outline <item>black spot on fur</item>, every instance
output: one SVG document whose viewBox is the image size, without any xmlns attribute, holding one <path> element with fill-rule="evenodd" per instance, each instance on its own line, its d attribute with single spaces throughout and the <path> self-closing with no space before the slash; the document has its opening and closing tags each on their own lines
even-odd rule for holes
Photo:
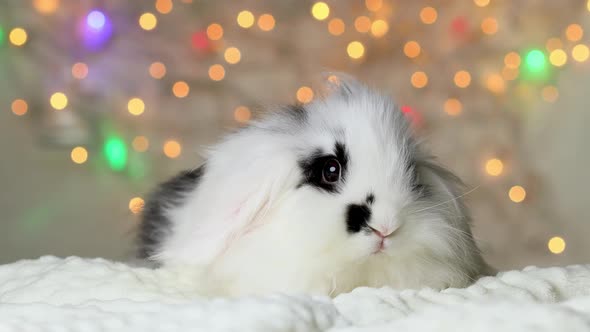
<svg viewBox="0 0 590 332">
<path fill-rule="evenodd" d="M 155 253 L 155 251 L 165 236 L 170 230 L 171 222 L 166 214 L 166 210 L 180 205 L 183 203 L 187 193 L 193 190 L 197 185 L 204 172 L 204 164 L 195 170 L 182 172 L 173 178 L 163 183 L 151 194 L 146 203 L 143 210 L 141 223 L 139 233 L 139 249 L 138 256 L 141 258 L 148 258 Z"/>
<path fill-rule="evenodd" d="M 369 206 L 365 205 L 350 204 L 347 209 L 346 219 L 347 229 L 348 233 L 356 233 L 360 232 L 364 228 L 368 228 L 368 222 L 371 216 L 371 210 Z"/>
<path fill-rule="evenodd" d="M 348 161 L 348 154 L 344 145 L 338 142 L 334 145 L 334 150 L 332 154 L 325 154 L 319 149 L 315 150 L 312 154 L 299 161 L 299 165 L 302 171 L 303 177 L 303 181 L 297 186 L 309 185 L 314 187 L 331 193 L 335 193 L 339 192 L 340 184 L 344 182 L 346 177 Z M 327 183 L 323 181 L 322 172 L 327 160 L 335 158 L 340 163 L 341 169 L 341 176 L 339 181 L 334 183 Z"/>
<path fill-rule="evenodd" d="M 375 197 L 373 193 L 371 193 L 367 196 L 366 201 L 369 205 L 372 205 L 374 203 Z"/>
</svg>

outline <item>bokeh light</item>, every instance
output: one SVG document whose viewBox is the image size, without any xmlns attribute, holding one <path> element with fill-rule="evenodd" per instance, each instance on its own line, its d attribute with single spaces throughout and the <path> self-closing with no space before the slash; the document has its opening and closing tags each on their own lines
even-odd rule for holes
<svg viewBox="0 0 590 332">
<path fill-rule="evenodd" d="M 574 46 L 572 50 L 572 58 L 577 61 L 580 62 L 586 61 L 589 57 L 590 53 L 589 47 L 583 44 L 579 44 L 575 46 Z"/>
<path fill-rule="evenodd" d="M 222 38 L 224 33 L 223 27 L 219 24 L 218 23 L 215 23 L 211 24 L 207 27 L 206 32 L 207 35 L 210 40 L 218 40 Z"/>
<path fill-rule="evenodd" d="M 314 92 L 311 88 L 306 86 L 302 86 L 297 90 L 296 95 L 297 100 L 302 103 L 308 103 L 312 100 L 314 96 Z"/>
<path fill-rule="evenodd" d="M 488 75 L 485 82 L 487 89 L 496 94 L 500 94 L 504 92 L 505 92 L 506 86 L 505 82 L 503 78 L 500 74 L 496 73 L 495 73 Z"/>
<path fill-rule="evenodd" d="M 26 101 L 22 99 L 16 99 L 12 102 L 11 107 L 12 113 L 19 116 L 25 115 L 28 111 L 28 105 Z"/>
<path fill-rule="evenodd" d="M 501 160 L 496 158 L 492 158 L 492 159 L 487 160 L 485 164 L 485 170 L 488 175 L 496 177 L 502 174 L 504 168 L 504 164 Z"/>
<path fill-rule="evenodd" d="M 240 12 L 237 16 L 236 20 L 239 26 L 243 28 L 249 28 L 253 26 L 254 24 L 255 19 L 254 15 L 249 11 L 245 10 Z"/>
<path fill-rule="evenodd" d="M 369 32 L 371 28 L 371 21 L 369 17 L 365 16 L 360 16 L 355 19 L 354 24 L 355 28 L 358 32 L 365 33 Z"/>
<path fill-rule="evenodd" d="M 263 31 L 270 31 L 274 29 L 276 23 L 274 17 L 270 14 L 262 14 L 258 19 L 257 23 L 259 28 Z"/>
<path fill-rule="evenodd" d="M 128 156 L 128 149 L 126 144 L 124 140 L 118 136 L 114 135 L 110 135 L 105 139 L 103 147 L 103 152 L 106 159 L 108 165 L 112 170 L 117 171 L 122 171 L 126 168 L 127 164 Z"/>
<path fill-rule="evenodd" d="M 485 7 L 485 6 L 489 5 L 490 1 L 491 0 L 474 0 L 474 2 L 477 6 L 481 7 Z"/>
<path fill-rule="evenodd" d="M 516 203 L 519 203 L 524 201 L 526 197 L 526 190 L 521 186 L 517 185 L 512 187 L 511 187 L 509 191 L 509 196 L 510 200 Z"/>
<path fill-rule="evenodd" d="M 560 67 L 566 64 L 567 60 L 567 54 L 564 50 L 560 49 L 556 49 L 552 51 L 551 52 L 549 56 L 549 60 L 551 64 L 557 67 Z"/>
<path fill-rule="evenodd" d="M 140 152 L 144 152 L 148 150 L 149 146 L 149 140 L 147 137 L 143 136 L 137 136 L 133 139 L 132 144 L 132 146 L 135 151 Z"/>
<path fill-rule="evenodd" d="M 549 39 L 548 39 L 545 45 L 547 51 L 551 52 L 552 51 L 556 49 L 564 47 L 563 46 L 561 39 L 557 38 L 551 38 Z"/>
<path fill-rule="evenodd" d="M 330 13 L 330 9 L 328 5 L 324 2 L 317 2 L 312 6 L 311 11 L 312 15 L 316 20 L 320 20 L 320 21 L 324 20 L 328 17 Z"/>
<path fill-rule="evenodd" d="M 550 103 L 554 102 L 558 99 L 559 95 L 559 93 L 558 89 L 554 86 L 549 85 L 543 88 L 541 93 L 543 100 Z"/>
<path fill-rule="evenodd" d="M 27 31 L 22 28 L 15 28 L 10 31 L 9 35 L 9 39 L 12 44 L 16 46 L 20 46 L 24 45 L 27 41 L 28 37 Z"/>
<path fill-rule="evenodd" d="M 345 25 L 342 19 L 338 18 L 334 18 L 329 21 L 328 28 L 329 33 L 336 36 L 343 34 L 345 30 Z"/>
<path fill-rule="evenodd" d="M 100 30 L 104 28 L 107 22 L 107 19 L 104 13 L 98 10 L 92 10 L 86 17 L 86 22 L 89 27 L 95 30 Z"/>
<path fill-rule="evenodd" d="M 68 99 L 66 95 L 64 93 L 60 92 L 55 92 L 57 93 L 52 94 L 50 98 L 50 104 L 54 109 L 58 110 L 62 110 L 66 108 L 68 104 Z"/>
<path fill-rule="evenodd" d="M 141 213 L 145 205 L 145 201 L 140 197 L 135 197 L 130 200 L 128 205 L 129 209 L 133 214 L 137 214 Z"/>
<path fill-rule="evenodd" d="M 357 41 L 353 41 L 348 44 L 347 49 L 347 53 L 351 58 L 356 59 L 363 57 L 365 50 L 364 46 L 361 42 Z"/>
<path fill-rule="evenodd" d="M 225 75 L 225 69 L 222 65 L 218 64 L 215 64 L 209 67 L 208 74 L 211 80 L 216 81 L 220 81 L 224 79 Z"/>
<path fill-rule="evenodd" d="M 153 30 L 157 25 L 157 19 L 155 15 L 151 13 L 147 12 L 141 15 L 139 19 L 139 24 L 142 29 L 148 31 Z"/>
<path fill-rule="evenodd" d="M 138 116 L 145 112 L 145 104 L 142 99 L 136 97 L 129 100 L 127 106 L 128 112 L 133 115 Z"/>
<path fill-rule="evenodd" d="M 504 62 L 505 66 L 509 68 L 514 69 L 519 67 L 521 62 L 521 59 L 519 54 L 515 52 L 509 52 L 504 58 Z"/>
<path fill-rule="evenodd" d="M 370 28 L 371 33 L 374 37 L 379 38 L 383 36 L 387 33 L 389 29 L 389 25 L 388 24 L 385 20 L 379 19 L 372 22 L 371 26 L 371 30 Z"/>
<path fill-rule="evenodd" d="M 428 77 L 425 72 L 421 71 L 417 71 L 412 74 L 411 79 L 411 83 L 413 87 L 418 88 L 424 88 L 428 83 Z"/>
<path fill-rule="evenodd" d="M 525 57 L 525 61 L 526 69 L 533 74 L 538 73 L 543 73 L 546 69 L 546 63 L 547 61 L 545 55 L 542 51 L 537 49 L 533 49 L 528 52 Z"/>
<path fill-rule="evenodd" d="M 578 24 L 570 24 L 566 29 L 566 38 L 570 41 L 575 42 L 580 40 L 583 36 L 583 31 L 582 27 Z"/>
<path fill-rule="evenodd" d="M 251 112 L 249 108 L 245 106 L 239 106 L 235 108 L 234 113 L 234 119 L 238 122 L 243 124 L 249 122 L 251 118 Z"/>
<path fill-rule="evenodd" d="M 82 164 L 86 162 L 88 158 L 88 151 L 83 147 L 80 146 L 73 148 L 70 155 L 72 161 L 77 164 Z"/>
<path fill-rule="evenodd" d="M 375 12 L 379 11 L 382 7 L 383 5 L 383 0 L 365 0 L 365 5 L 368 10 Z"/>
<path fill-rule="evenodd" d="M 162 14 L 167 14 L 171 12 L 173 8 L 173 5 L 172 0 L 156 0 L 155 7 L 158 12 Z"/>
<path fill-rule="evenodd" d="M 414 58 L 420 55 L 421 51 L 421 47 L 419 43 L 415 41 L 409 41 L 405 43 L 403 50 L 405 55 L 410 58 Z"/>
<path fill-rule="evenodd" d="M 461 101 L 455 98 L 450 98 L 445 101 L 444 106 L 444 110 L 447 114 L 451 116 L 455 116 L 459 115 L 462 111 L 463 106 L 462 105 Z"/>
<path fill-rule="evenodd" d="M 241 53 L 239 49 L 235 47 L 229 47 L 225 50 L 224 55 L 224 60 L 230 64 L 237 64 L 241 59 Z"/>
<path fill-rule="evenodd" d="M 164 143 L 163 150 L 164 154 L 169 158 L 174 159 L 180 156 L 182 151 L 182 148 L 179 142 L 175 140 L 168 140 Z"/>
<path fill-rule="evenodd" d="M 166 67 L 163 63 L 159 62 L 154 62 L 150 65 L 149 70 L 149 72 L 150 76 L 156 79 L 162 79 L 166 74 Z"/>
<path fill-rule="evenodd" d="M 554 254 L 559 254 L 563 253 L 566 247 L 566 243 L 565 241 L 562 237 L 558 236 L 554 236 L 549 240 L 547 245 L 550 252 Z"/>
<path fill-rule="evenodd" d="M 420 14 L 420 18 L 423 24 L 432 24 L 436 22 L 438 14 L 437 13 L 436 9 L 432 7 L 425 7 L 421 9 Z"/>
<path fill-rule="evenodd" d="M 190 88 L 188 84 L 184 81 L 178 81 L 173 84 L 172 91 L 175 97 L 179 98 L 183 98 L 187 97 L 190 91 Z"/>
<path fill-rule="evenodd" d="M 460 70 L 455 73 L 454 77 L 454 81 L 455 85 L 461 88 L 465 88 L 469 86 L 471 82 L 471 76 L 469 72 L 465 70 Z"/>
<path fill-rule="evenodd" d="M 517 77 L 518 79 L 519 71 L 519 70 L 515 68 L 504 67 L 501 74 L 504 79 L 508 81 L 511 81 L 516 79 Z"/>
<path fill-rule="evenodd" d="M 73 77 L 79 79 L 83 79 L 87 77 L 89 71 L 88 66 L 84 63 L 80 62 L 73 64 L 71 71 Z"/>
<path fill-rule="evenodd" d="M 59 7 L 60 1 L 58 0 L 34 0 L 33 3 L 34 8 L 40 13 L 45 15 L 54 13 L 57 9 Z"/>
<path fill-rule="evenodd" d="M 489 18 L 486 18 L 482 21 L 481 26 L 482 31 L 486 34 L 491 35 L 495 34 L 498 30 L 498 23 L 496 19 L 492 17 L 487 17 Z"/>
</svg>

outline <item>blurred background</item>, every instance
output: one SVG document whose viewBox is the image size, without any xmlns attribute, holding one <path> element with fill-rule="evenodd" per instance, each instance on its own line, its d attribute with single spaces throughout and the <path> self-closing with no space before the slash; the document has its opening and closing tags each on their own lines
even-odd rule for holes
<svg viewBox="0 0 590 332">
<path fill-rule="evenodd" d="M 63 256 L 74 255 L 126 259 L 133 254 L 133 235 L 146 192 L 178 171 L 199 165 L 204 147 L 215 142 L 226 132 L 244 125 L 267 105 L 311 101 L 321 90 L 324 71 L 344 71 L 393 96 L 433 153 L 467 183 L 469 192 L 465 197 L 473 213 L 475 235 L 488 260 L 500 269 L 581 263 L 590 261 L 589 154 L 590 20 L 590 2 L 579 0 L 366 0 L 284 1 L 123 0 L 4 0 L 0 6 L 0 263 L 49 254 Z"/>
</svg>

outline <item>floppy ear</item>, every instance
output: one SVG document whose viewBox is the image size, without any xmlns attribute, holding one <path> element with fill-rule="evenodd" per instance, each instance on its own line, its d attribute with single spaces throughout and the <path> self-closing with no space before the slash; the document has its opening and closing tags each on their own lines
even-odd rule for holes
<svg viewBox="0 0 590 332">
<path fill-rule="evenodd" d="M 169 236 L 165 238 L 159 250 L 153 257 L 165 263 L 207 264 L 229 247 L 239 238 L 252 229 L 266 222 L 265 214 L 277 204 L 283 194 L 296 183 L 295 171 L 296 164 L 280 139 L 269 134 L 265 135 L 254 132 L 233 134 L 231 139 L 225 141 L 212 150 L 205 166 L 205 170 L 199 185 L 186 198 L 183 206 L 168 211 L 169 218 L 175 222 L 171 226 Z"/>
</svg>

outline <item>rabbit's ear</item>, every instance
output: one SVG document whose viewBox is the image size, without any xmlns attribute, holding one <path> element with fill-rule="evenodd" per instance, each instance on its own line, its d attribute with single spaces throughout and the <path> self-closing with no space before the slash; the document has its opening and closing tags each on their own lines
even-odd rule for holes
<svg viewBox="0 0 590 332">
<path fill-rule="evenodd" d="M 257 137 L 253 135 L 245 135 L 240 138 L 226 141 L 213 150 L 206 164 L 206 171 L 198 187 L 188 198 L 183 208 L 170 211 L 170 218 L 175 221 L 169 237 L 165 239 L 160 251 L 155 255 L 155 259 L 167 262 L 178 262 L 196 264 L 206 264 L 222 253 L 243 235 L 266 221 L 265 214 L 276 205 L 284 192 L 294 186 L 296 165 L 285 149 L 268 142 L 268 137 Z M 253 149 L 253 144 L 258 147 Z"/>
</svg>

